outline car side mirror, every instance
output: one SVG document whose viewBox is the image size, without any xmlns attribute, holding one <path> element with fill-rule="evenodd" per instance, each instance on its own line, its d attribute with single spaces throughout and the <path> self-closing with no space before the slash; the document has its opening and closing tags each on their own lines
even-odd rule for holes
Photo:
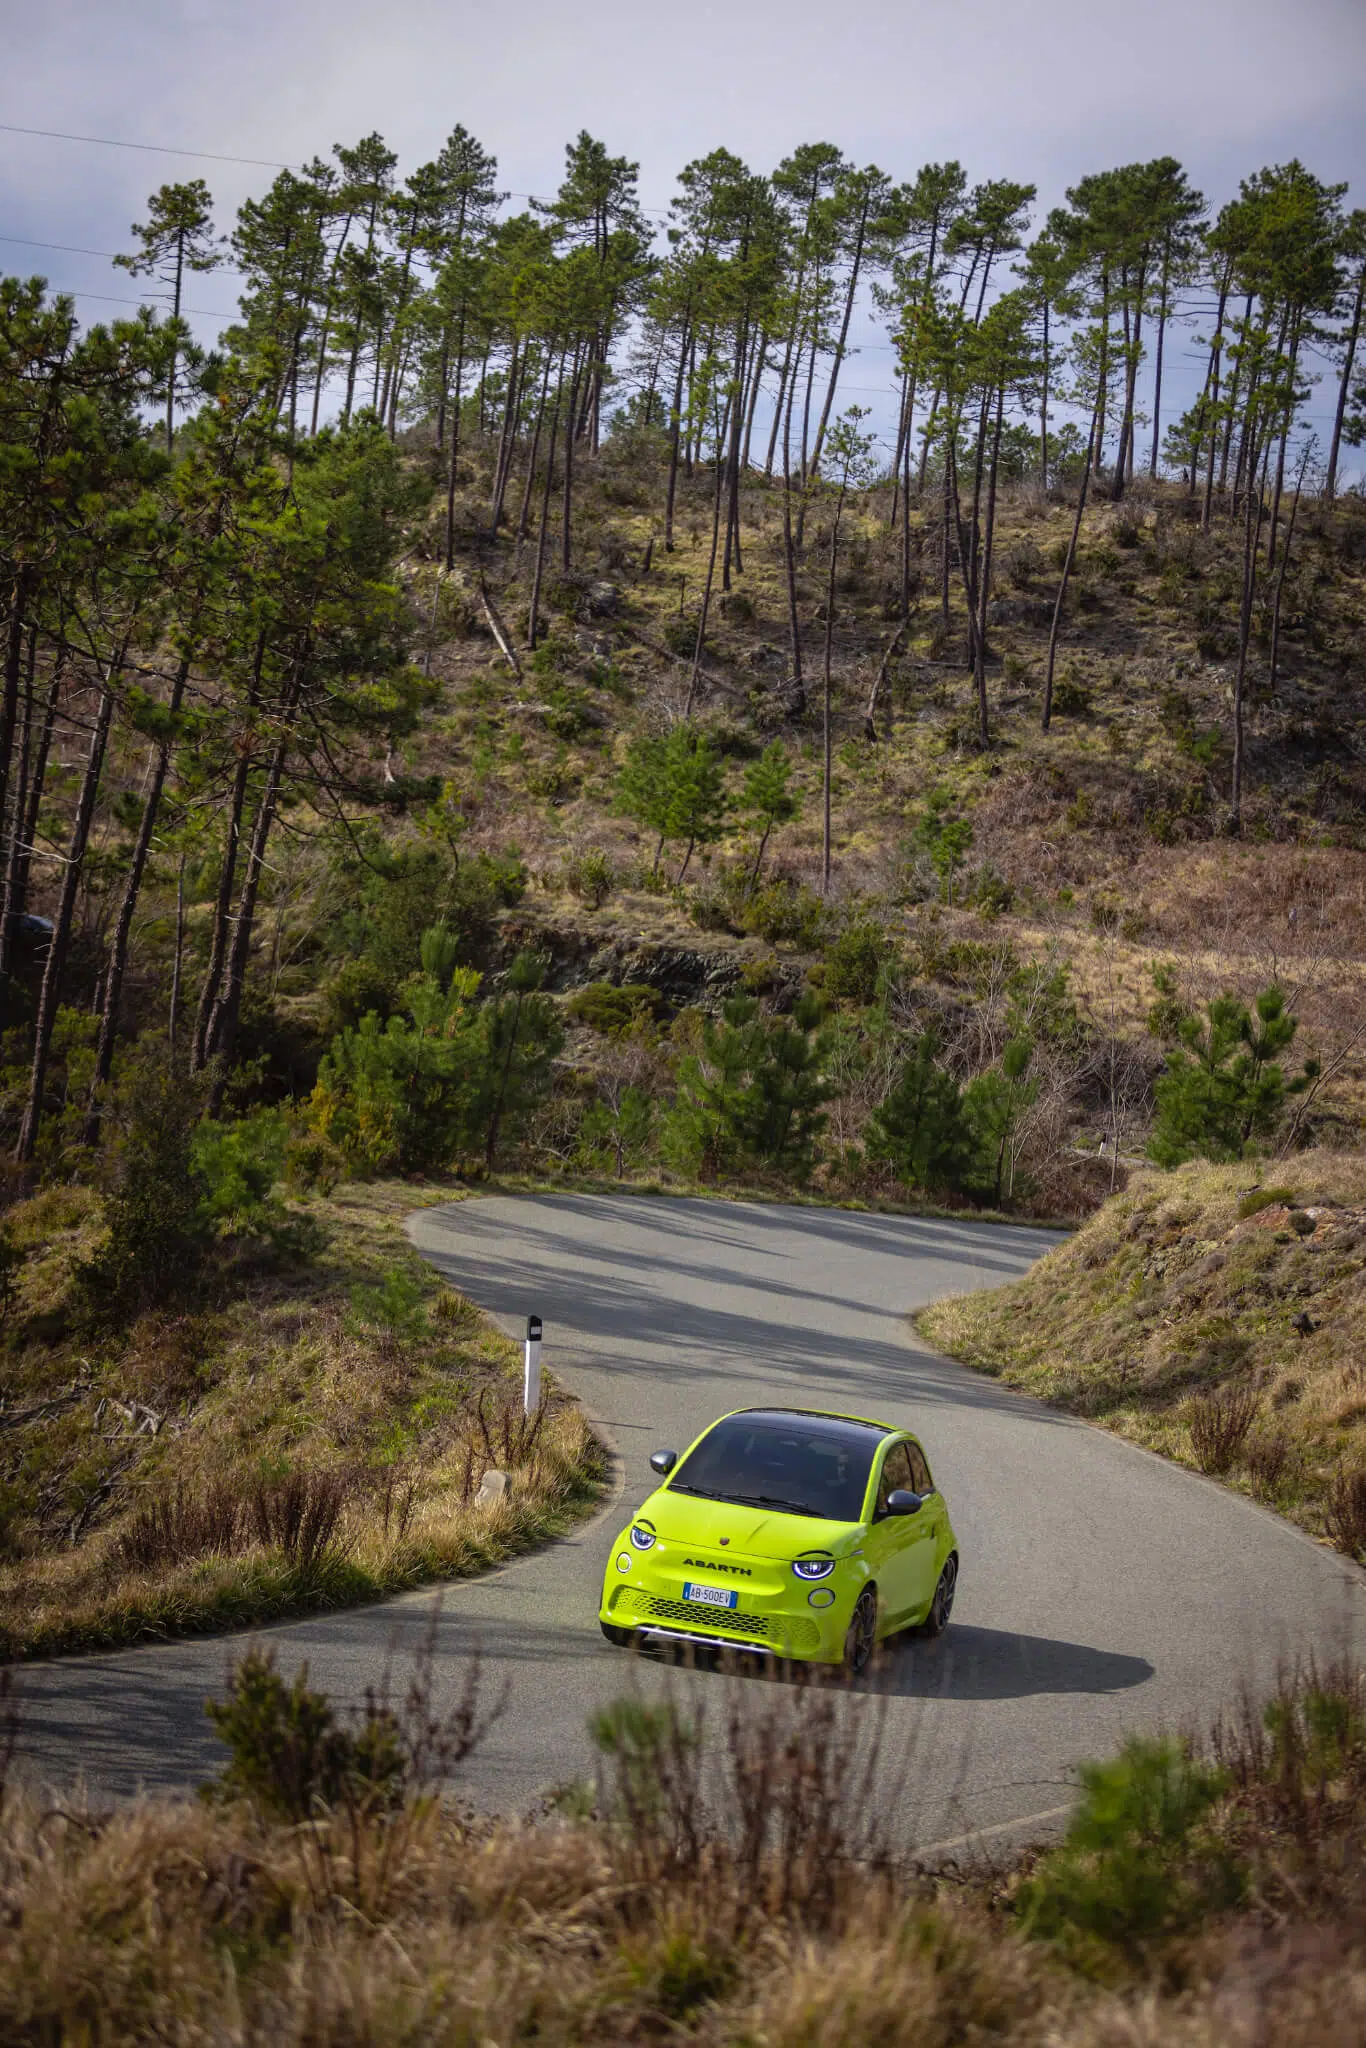
<svg viewBox="0 0 1366 2048">
<path fill-rule="evenodd" d="M 887 1514 L 894 1516 L 907 1516 L 916 1514 L 921 1510 L 923 1503 L 923 1496 L 907 1489 L 894 1489 L 887 1497 Z"/>
<path fill-rule="evenodd" d="M 667 1476 L 677 1463 L 677 1452 L 665 1448 L 651 1454 L 649 1462 L 653 1471 L 661 1477 Z"/>
</svg>

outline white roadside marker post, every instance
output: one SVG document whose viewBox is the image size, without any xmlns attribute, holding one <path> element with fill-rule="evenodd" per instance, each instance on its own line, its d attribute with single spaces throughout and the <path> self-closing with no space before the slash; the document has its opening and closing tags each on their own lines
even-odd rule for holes
<svg viewBox="0 0 1366 2048">
<path fill-rule="evenodd" d="M 525 1348 L 524 1392 L 524 1407 L 526 1414 L 531 1415 L 539 1409 L 541 1397 L 540 1370 L 540 1352 L 542 1333 L 542 1319 L 536 1315 L 530 1315 L 527 1321 Z"/>
</svg>

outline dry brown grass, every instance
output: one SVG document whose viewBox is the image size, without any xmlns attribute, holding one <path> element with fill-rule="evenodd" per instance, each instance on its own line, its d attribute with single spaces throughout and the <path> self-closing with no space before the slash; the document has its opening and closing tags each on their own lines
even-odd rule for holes
<svg viewBox="0 0 1366 2048">
<path fill-rule="evenodd" d="M 0 2037 L 17 2044 L 227 2041 L 332 2048 L 537 2043 L 559 2048 L 686 2039 L 714 2048 L 1031 2048 L 1349 2048 L 1366 2016 L 1362 1846 L 1366 1836 L 1366 1727 L 1359 1673 L 1289 1674 L 1266 1709 L 1248 1704 L 1216 1729 L 1192 1768 L 1218 1764 L 1211 1809 L 1189 1826 L 1132 1827 L 1082 1859 L 1070 1845 L 991 1870 L 929 1875 L 849 1860 L 861 1823 L 832 1802 L 849 1759 L 850 1701 L 819 1691 L 774 1697 L 746 1722 L 766 1761 L 759 1795 L 802 1808 L 838 1871 L 837 1882 L 795 1891 L 779 1882 L 785 1823 L 769 1831 L 756 1863 L 721 1811 L 698 1811 L 693 1783 L 665 1781 L 652 1803 L 620 1799 L 629 1770 L 661 1752 L 648 1729 L 587 1818 L 480 1822 L 445 1801 L 416 1767 L 400 1800 L 349 1794 L 286 1822 L 247 1800 L 134 1804 L 100 1815 L 70 1800 L 11 1794 L 0 1806 Z M 1065 1880 L 1079 1901 L 1129 1899 L 1135 1861 L 1188 1902 L 1136 1942 L 1121 1915 L 1098 1946 L 1030 1933 L 1029 1890 Z M 795 1790 L 785 1764 L 801 1713 L 836 1736 Z M 731 1742 L 720 1759 L 722 1801 L 747 1768 Z M 403 1711 L 392 1723 L 400 1751 L 409 1754 Z M 691 1855 L 675 1854 L 686 1809 Z M 474 1684 L 453 1713 L 463 1731 Z"/>
<path fill-rule="evenodd" d="M 920 1327 L 939 1346 L 996 1376 L 1179 1460 L 1215 1471 L 1356 1555 L 1366 1546 L 1366 1520 L 1354 1522 L 1344 1506 L 1366 1464 L 1366 1159 L 1318 1150 L 1274 1162 L 1226 1167 L 1192 1164 L 1168 1174 L 1144 1173 L 1019 1283 L 994 1292 L 945 1300 L 922 1314 Z M 1247 1215 L 1259 1184 L 1279 1198 Z"/>
<path fill-rule="evenodd" d="M 337 1605 L 480 1569 L 559 1530 L 595 1497 L 601 1456 L 575 1405 L 553 1384 L 536 1430 L 522 1428 L 517 1349 L 409 1251 L 400 1226 L 413 1192 L 383 1186 L 345 1189 L 310 1212 L 325 1241 L 312 1255 L 253 1256 L 227 1265 L 198 1313 L 144 1317 L 129 1330 L 97 1345 L 64 1324 L 66 1289 L 80 1250 L 98 1235 L 98 1203 L 57 1189 L 12 1212 L 20 1235 L 42 1232 L 42 1255 L 24 1266 L 23 1325 L 3 1356 L 6 1403 L 15 1418 L 5 1435 L 4 1560 L 0 1562 L 0 1635 L 11 1655 L 234 1624 L 312 1606 Z M 408 1305 L 394 1327 L 366 1306 L 378 1284 L 399 1273 Z M 487 1507 L 475 1498 L 486 1470 L 507 1470 L 508 1494 Z"/>
</svg>

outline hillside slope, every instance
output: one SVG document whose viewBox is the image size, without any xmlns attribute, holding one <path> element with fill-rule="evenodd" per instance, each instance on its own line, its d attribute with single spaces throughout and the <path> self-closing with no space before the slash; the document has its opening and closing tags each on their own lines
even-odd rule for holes
<svg viewBox="0 0 1366 2048">
<path fill-rule="evenodd" d="M 923 1312 L 918 1325 L 933 1343 L 1008 1383 L 1185 1463 L 1218 1475 L 1356 1556 L 1366 1548 L 1366 1163 L 1359 1157 L 1310 1151 L 1263 1167 L 1190 1165 L 1169 1174 L 1144 1172 L 1018 1283 L 988 1294 L 950 1298 Z"/>
</svg>

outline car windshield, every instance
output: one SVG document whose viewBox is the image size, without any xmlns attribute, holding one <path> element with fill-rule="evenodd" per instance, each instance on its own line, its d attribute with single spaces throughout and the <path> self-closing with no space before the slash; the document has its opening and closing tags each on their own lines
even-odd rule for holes
<svg viewBox="0 0 1366 2048">
<path fill-rule="evenodd" d="M 750 1411 L 720 1420 L 686 1457 L 669 1483 L 671 1491 L 847 1523 L 859 1520 L 872 1459 L 884 1433 L 871 1426 L 829 1418 L 776 1411 Z"/>
</svg>

